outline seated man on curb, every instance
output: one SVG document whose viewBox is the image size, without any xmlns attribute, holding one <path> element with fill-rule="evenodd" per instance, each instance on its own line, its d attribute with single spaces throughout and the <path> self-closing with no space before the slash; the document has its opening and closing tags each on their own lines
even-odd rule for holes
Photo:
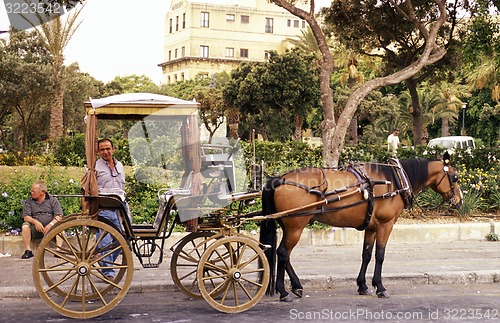
<svg viewBox="0 0 500 323">
<path fill-rule="evenodd" d="M 23 215 L 24 222 L 22 226 L 22 238 L 25 249 L 25 251 L 21 258 L 26 259 L 33 257 L 33 253 L 31 250 L 31 239 L 40 239 L 51 229 L 54 224 L 62 219 L 63 214 L 61 205 L 57 198 L 47 193 L 47 188 L 43 181 L 36 181 L 31 188 L 31 198 L 28 198 L 24 204 Z M 56 239 L 56 244 L 60 246 L 62 241 L 57 241 L 60 239 Z"/>
</svg>

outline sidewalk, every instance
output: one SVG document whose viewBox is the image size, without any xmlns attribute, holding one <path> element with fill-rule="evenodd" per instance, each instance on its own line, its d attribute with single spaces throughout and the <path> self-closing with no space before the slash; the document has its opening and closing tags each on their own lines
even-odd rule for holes
<svg viewBox="0 0 500 323">
<path fill-rule="evenodd" d="M 484 235 L 476 237 L 477 226 L 460 224 L 461 239 L 449 239 L 457 235 L 450 232 L 457 230 L 447 225 L 424 225 L 398 226 L 388 244 L 383 269 L 383 278 L 384 284 L 390 292 L 391 285 L 400 284 L 418 285 L 423 284 L 447 284 L 492 283 L 500 282 L 500 242 L 490 242 L 485 240 Z M 362 233 L 338 229 L 317 233 L 306 232 L 301 241 L 292 254 L 292 263 L 305 289 L 316 289 L 334 288 L 338 286 L 351 286 L 356 289 L 356 277 L 361 263 Z M 7 257 L 0 258 L 0 297 L 39 297 L 34 287 L 32 275 L 32 260 L 21 260 L 19 252 Z M 170 276 L 171 251 L 166 248 L 164 261 L 159 268 L 143 269 L 134 255 L 134 275 L 129 292 L 177 291 Z M 375 260 L 372 259 L 368 270 L 367 281 L 371 280 Z M 500 231 L 499 223 L 495 223 L 496 233 Z M 339 244 L 335 239 L 345 240 Z"/>
</svg>

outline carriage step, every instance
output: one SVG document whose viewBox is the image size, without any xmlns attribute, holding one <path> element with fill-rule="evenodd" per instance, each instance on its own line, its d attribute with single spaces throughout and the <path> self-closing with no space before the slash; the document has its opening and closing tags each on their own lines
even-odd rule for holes
<svg viewBox="0 0 500 323">
<path fill-rule="evenodd" d="M 142 264 L 143 268 L 158 268 L 160 264 L 161 263 L 144 263 Z"/>
</svg>

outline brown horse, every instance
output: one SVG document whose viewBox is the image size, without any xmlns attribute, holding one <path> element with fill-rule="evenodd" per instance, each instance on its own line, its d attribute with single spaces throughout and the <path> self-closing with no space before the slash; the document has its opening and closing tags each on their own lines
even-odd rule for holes
<svg viewBox="0 0 500 323">
<path fill-rule="evenodd" d="M 370 294 L 365 277 L 368 264 L 371 260 L 373 247 L 376 241 L 375 268 L 372 283 L 378 297 L 390 297 L 382 283 L 382 266 L 384 259 L 386 245 L 392 229 L 403 209 L 411 204 L 413 197 L 426 187 L 430 187 L 441 195 L 450 206 L 457 209 L 462 206 L 462 196 L 458 183 L 458 173 L 450 166 L 450 157 L 447 153 L 442 160 L 415 159 L 398 161 L 394 159 L 388 164 L 368 163 L 351 165 L 342 169 L 304 168 L 291 171 L 278 178 L 271 178 L 267 183 L 262 195 L 263 213 L 269 220 L 261 222 L 260 243 L 272 246 L 266 252 L 271 269 L 271 278 L 267 293 L 272 295 L 276 289 L 282 301 L 292 301 L 289 293 L 285 290 L 284 279 L 285 270 L 290 278 L 293 293 L 301 298 L 303 289 L 290 261 L 291 252 L 298 242 L 305 226 L 313 220 L 336 227 L 351 227 L 365 231 L 362 255 L 362 264 L 357 279 L 358 291 L 360 295 Z M 276 219 L 283 231 L 283 238 L 276 250 Z M 277 268 L 275 277 L 276 253 L 277 255 Z"/>
</svg>

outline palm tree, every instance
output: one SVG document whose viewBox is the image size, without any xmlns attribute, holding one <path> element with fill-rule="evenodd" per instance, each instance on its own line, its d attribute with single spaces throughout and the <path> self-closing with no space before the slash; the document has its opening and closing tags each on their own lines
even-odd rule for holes
<svg viewBox="0 0 500 323">
<path fill-rule="evenodd" d="M 335 64 L 335 68 L 343 71 L 340 76 L 340 81 L 341 85 L 347 85 L 350 90 L 352 91 L 356 85 L 361 84 L 365 82 L 365 74 L 358 67 L 365 66 L 373 73 L 380 71 L 380 59 L 368 56 L 347 48 L 342 44 L 338 42 L 335 42 L 332 52 Z M 349 126 L 348 134 L 349 144 L 357 144 L 358 141 L 357 134 L 358 123 L 357 112 L 353 117 Z"/>
<path fill-rule="evenodd" d="M 56 140 L 64 136 L 63 109 L 63 103 L 65 83 L 64 51 L 69 42 L 79 26 L 81 22 L 77 23 L 76 21 L 80 13 L 84 6 L 73 11 L 65 16 L 65 21 L 59 16 L 48 22 L 43 23 L 43 16 L 38 16 L 40 24 L 38 27 L 33 26 L 41 36 L 44 41 L 47 48 L 54 58 L 52 76 L 57 88 L 56 95 L 53 103 L 51 107 L 50 118 L 50 126 L 49 139 Z"/>
<path fill-rule="evenodd" d="M 316 65 L 318 69 L 320 68 L 321 56 L 321 52 L 316 39 L 312 30 L 309 25 L 305 30 L 301 30 L 302 35 L 295 38 L 289 38 L 285 39 L 284 43 L 289 43 L 295 47 L 299 48 L 304 52 L 308 54 L 310 53 L 314 53 Z M 330 38 L 327 38 L 327 45 L 331 48 L 332 43 Z"/>
<path fill-rule="evenodd" d="M 480 64 L 470 72 L 467 76 L 467 81 L 471 89 L 477 89 L 490 88 L 492 92 L 492 100 L 498 102 L 500 101 L 500 84 L 498 78 L 497 64 L 498 58 L 496 52 L 492 55 L 485 54 L 479 57 Z"/>
<path fill-rule="evenodd" d="M 425 87 L 422 89 L 418 89 L 417 92 L 421 110 L 422 120 L 421 138 L 425 141 L 429 136 L 427 128 L 432 122 L 434 117 L 433 110 L 436 106 L 443 102 L 439 91 L 434 87 Z M 412 129 L 413 125 L 412 104 L 412 98 L 408 90 L 400 94 L 401 112 L 400 119 L 397 121 L 401 128 Z"/>
<path fill-rule="evenodd" d="M 439 84 L 438 89 L 440 93 L 440 99 L 436 105 L 431 109 L 432 117 L 432 124 L 437 119 L 441 119 L 441 128 L 442 136 L 450 136 L 449 126 L 456 124 L 458 117 L 458 113 L 462 107 L 462 102 L 457 97 L 470 97 L 470 94 L 467 90 L 466 86 L 455 82 L 451 83 L 444 81 Z"/>
</svg>

